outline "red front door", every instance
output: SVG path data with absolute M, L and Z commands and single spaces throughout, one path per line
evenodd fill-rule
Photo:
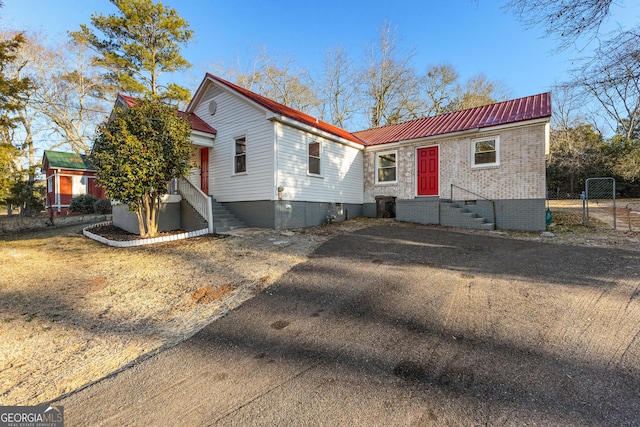
M 417 180 L 418 178 L 417 192 L 418 196 L 436 196 L 439 194 L 438 173 L 439 166 L 438 153 L 438 146 L 433 146 L 431 147 L 418 149 L 417 154 Z
M 201 189 L 205 194 L 209 194 L 209 148 L 201 148 L 200 151 L 200 183 Z

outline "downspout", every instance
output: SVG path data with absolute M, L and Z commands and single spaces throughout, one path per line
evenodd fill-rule
M 278 197 L 277 189 L 279 185 L 279 174 L 278 149 L 278 137 L 279 123 L 276 121 L 274 121 L 274 160 L 273 158 L 275 171 L 274 178 L 273 192 L 272 197 L 275 202 L 275 204 L 278 208 L 277 212 L 278 214 L 275 222 L 282 218 L 281 209 L 281 202 Z M 277 230 L 283 225 L 280 223 L 276 228 Z
M 55 190 L 54 196 L 57 209 L 57 212 L 60 213 L 61 211 L 60 190 L 59 169 L 54 169 L 54 183 L 55 187 L 54 192 Z

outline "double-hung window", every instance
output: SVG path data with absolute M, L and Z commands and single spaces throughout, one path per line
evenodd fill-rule
M 246 172 L 246 137 L 242 136 L 235 139 L 235 144 L 234 167 L 234 173 L 242 173 Z
M 472 140 L 471 144 L 472 154 L 472 167 L 495 166 L 499 165 L 499 137 L 493 137 L 489 138 Z
M 309 141 L 308 146 L 308 174 L 319 175 L 321 174 L 321 147 L 320 142 L 316 141 Z
M 376 183 L 387 183 L 396 182 L 397 170 L 397 152 L 393 151 L 394 152 L 385 152 L 376 154 Z

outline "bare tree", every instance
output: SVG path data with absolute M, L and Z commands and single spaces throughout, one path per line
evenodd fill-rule
M 386 22 L 379 30 L 379 38 L 366 50 L 367 67 L 362 76 L 364 102 L 369 112 L 369 123 L 371 127 L 397 123 L 404 120 L 420 116 L 419 82 L 411 62 L 415 54 L 413 50 L 406 52 L 401 51 L 396 29 Z
M 349 58 L 346 51 L 340 47 L 327 51 L 325 58 L 323 81 L 320 90 L 322 96 L 323 106 L 323 113 L 324 119 L 337 126 L 342 128 L 346 128 L 348 123 L 358 111 L 358 103 L 359 91 L 358 76 L 354 64 Z
M 320 115 L 320 101 L 314 87 L 313 81 L 306 69 L 297 67 L 294 60 L 289 57 L 281 57 L 267 52 L 266 48 L 262 48 L 252 59 L 249 69 L 240 67 L 227 70 L 227 74 L 239 85 L 255 92 L 263 96 L 295 109 L 313 115 Z
M 610 15 L 610 8 L 614 0 L 513 0 L 506 5 L 526 24 L 532 27 L 541 25 L 546 26 L 546 34 L 559 37 L 560 43 L 560 48 L 567 48 L 583 35 L 590 34 L 596 36 L 602 23 Z
M 442 65 L 432 65 L 428 67 L 425 75 L 421 80 L 423 111 L 423 116 L 437 115 L 485 105 L 505 100 L 510 96 L 510 91 L 502 82 L 490 79 L 484 74 L 480 74 L 470 77 L 464 85 L 459 82 L 459 74 L 453 65 L 449 64 Z
M 473 108 L 490 104 L 506 100 L 510 97 L 510 90 L 500 81 L 489 79 L 485 74 L 481 73 L 470 78 L 463 87 L 459 98 L 455 106 L 456 110 L 460 110 Z
M 28 68 L 32 79 L 37 85 L 30 97 L 30 107 L 46 118 L 51 125 L 49 130 L 59 137 L 48 148 L 54 148 L 66 144 L 76 153 L 88 153 L 96 126 L 106 118 L 109 105 L 115 94 L 115 88 L 106 82 L 102 73 L 91 65 L 91 59 L 85 46 L 71 42 L 63 45 L 49 47 L 38 41 L 37 37 L 31 37 L 24 57 L 29 63 Z
M 456 103 L 460 90 L 458 81 L 459 75 L 454 66 L 450 64 L 442 64 L 440 65 L 432 65 L 427 68 L 426 73 L 422 81 L 422 95 L 425 104 L 423 109 L 425 116 L 429 116 L 443 114 L 451 111 L 452 105 Z
M 640 34 L 622 31 L 615 37 L 601 44 L 595 53 L 593 59 L 582 67 L 574 71 L 574 79 L 566 86 L 582 89 L 584 94 L 590 95 L 598 102 L 606 116 L 614 122 L 615 126 L 614 130 L 627 138 L 631 138 L 640 120 Z

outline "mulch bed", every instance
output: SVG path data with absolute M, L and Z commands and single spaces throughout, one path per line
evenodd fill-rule
M 115 226 L 111 225 L 98 225 L 87 230 L 92 233 L 113 241 L 126 241 L 139 240 L 143 239 L 140 235 L 127 232 L 127 231 Z M 158 232 L 157 238 L 158 237 L 168 236 L 172 235 L 185 233 L 185 230 L 173 230 L 175 231 Z

